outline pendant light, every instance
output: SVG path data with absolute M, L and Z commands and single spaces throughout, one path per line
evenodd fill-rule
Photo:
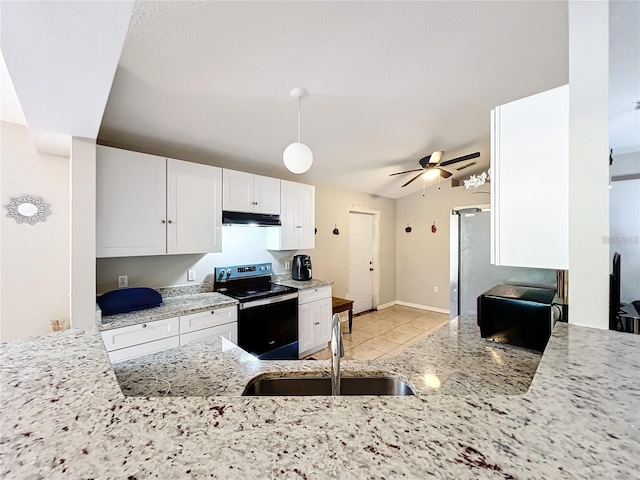
M 298 104 L 298 141 L 287 146 L 283 154 L 283 161 L 286 168 L 293 173 L 298 174 L 305 173 L 311 167 L 313 160 L 313 155 L 311 149 L 305 144 L 300 142 L 300 99 L 308 94 L 304 88 L 294 88 L 290 94 L 292 98 L 297 98 Z

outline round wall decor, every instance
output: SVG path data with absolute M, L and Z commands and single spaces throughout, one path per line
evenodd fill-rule
M 18 197 L 10 197 L 10 202 L 4 206 L 7 210 L 7 217 L 13 218 L 18 223 L 27 223 L 34 226 L 36 223 L 46 221 L 46 217 L 51 213 L 42 198 L 34 195 L 23 195 Z

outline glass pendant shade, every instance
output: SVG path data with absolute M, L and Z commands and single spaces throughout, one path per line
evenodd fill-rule
M 287 146 L 283 154 L 283 161 L 286 168 L 294 174 L 302 174 L 309 170 L 313 162 L 313 155 L 311 150 L 305 143 L 295 142 Z

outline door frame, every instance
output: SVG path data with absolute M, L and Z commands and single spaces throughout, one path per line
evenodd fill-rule
M 348 209 L 348 216 L 352 213 L 367 214 L 373 216 L 373 246 L 372 244 L 374 268 L 372 278 L 372 309 L 375 310 L 379 304 L 380 278 L 380 211 L 366 207 L 356 206 L 350 206 Z M 347 287 L 349 284 L 349 279 L 350 269 L 348 269 L 347 276 Z M 348 298 L 351 292 L 347 292 Z
M 450 224 L 450 307 L 449 311 L 450 315 L 450 319 L 456 319 L 459 315 L 459 290 L 460 260 L 460 212 L 468 210 L 481 211 L 491 211 L 491 204 L 478 204 L 465 206 L 455 207 L 451 209 Z

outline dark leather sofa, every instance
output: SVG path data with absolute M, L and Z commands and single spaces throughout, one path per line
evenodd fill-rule
M 553 326 L 552 313 L 552 304 L 556 292 L 554 289 L 511 285 L 498 285 L 477 297 L 477 319 L 481 332 L 481 336 L 498 342 L 510 344 L 542 352 L 550 337 Z

